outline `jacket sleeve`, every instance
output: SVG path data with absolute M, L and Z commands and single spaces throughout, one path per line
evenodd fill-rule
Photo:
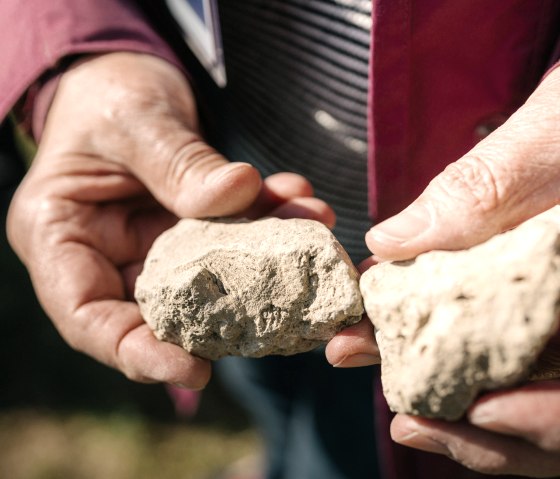
M 57 68 L 63 58 L 79 54 L 118 51 L 129 51 L 153 54 L 164 58 L 178 66 L 180 65 L 172 51 L 148 24 L 132 0 L 3 0 L 0 4 L 0 94 L 0 120 L 5 117 L 18 100 L 44 73 Z

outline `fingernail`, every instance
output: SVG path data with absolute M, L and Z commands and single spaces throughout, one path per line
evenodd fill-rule
M 338 368 L 342 368 L 359 367 L 368 366 L 380 363 L 380 358 L 377 356 L 365 353 L 362 353 L 349 356 L 345 356 L 342 360 L 337 363 L 332 366 Z
M 225 164 L 210 173 L 206 179 L 206 182 L 212 183 L 214 184 L 223 182 L 227 178 L 235 172 L 241 169 L 247 169 L 253 167 L 249 163 L 243 162 L 230 162 L 232 163 Z
M 496 422 L 495 405 L 488 403 L 483 403 L 479 405 L 476 405 L 468 414 L 468 419 L 471 424 L 480 426 Z
M 422 434 L 416 431 L 415 431 L 400 437 L 394 438 L 395 442 L 405 446 L 421 450 L 438 454 L 449 455 L 450 453 L 448 448 L 443 443 L 439 442 L 433 438 Z
M 375 241 L 383 244 L 398 243 L 402 243 L 415 237 L 426 231 L 431 226 L 431 220 L 429 212 L 424 206 L 418 205 L 414 205 L 409 207 L 399 214 L 373 227 L 367 234 Z

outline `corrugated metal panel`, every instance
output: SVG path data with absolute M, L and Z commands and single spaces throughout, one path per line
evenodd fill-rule
M 225 152 L 231 159 L 249 161 L 268 174 L 278 171 L 294 171 L 304 174 L 314 185 L 317 195 L 331 204 L 337 212 L 338 224 L 335 232 L 355 261 L 368 255 L 362 238 L 369 225 L 367 214 L 366 146 L 367 79 L 371 4 L 370 0 L 224 0 L 219 3 L 228 83 L 225 93 Z

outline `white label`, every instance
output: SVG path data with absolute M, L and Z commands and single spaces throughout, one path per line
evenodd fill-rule
M 182 29 L 184 38 L 190 48 L 220 88 L 225 86 L 227 82 L 223 53 L 218 11 L 217 0 L 166 0 L 168 8 Z

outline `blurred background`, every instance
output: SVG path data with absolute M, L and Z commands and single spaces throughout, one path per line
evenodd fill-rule
M 244 413 L 227 395 L 215 378 L 203 393 L 195 415 L 177 413 L 164 386 L 135 384 L 120 374 L 69 348 L 62 340 L 37 302 L 26 271 L 7 244 L 5 229 L 6 213 L 10 198 L 25 169 L 25 160 L 33 155 L 33 146 L 17 136 L 9 123 L 0 128 L 0 304 L 0 354 L 2 369 L 0 376 L 0 478 L 13 479 L 168 479 L 238 479 L 244 469 L 254 469 L 261 456 L 259 441 Z

